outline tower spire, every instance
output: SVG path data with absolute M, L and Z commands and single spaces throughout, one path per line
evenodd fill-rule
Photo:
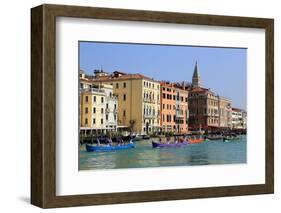
M 200 87 L 201 85 L 201 81 L 199 71 L 198 64 L 196 60 L 194 70 L 192 78 L 192 86 L 195 87 Z

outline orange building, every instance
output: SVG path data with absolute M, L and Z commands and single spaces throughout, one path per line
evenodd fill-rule
M 160 93 L 161 96 L 160 101 L 160 124 L 162 128 L 162 132 L 174 132 L 176 127 L 175 124 L 176 104 L 176 91 L 173 84 L 169 82 L 160 82 L 160 88 L 161 86 Z
M 160 110 L 161 117 L 160 124 L 162 128 L 162 132 L 186 133 L 188 132 L 188 119 L 189 115 L 188 108 L 188 90 L 185 86 L 176 83 L 164 82 L 160 82 L 161 89 Z

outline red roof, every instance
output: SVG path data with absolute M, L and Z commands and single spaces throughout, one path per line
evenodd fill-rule
M 144 79 L 156 82 L 159 82 L 155 80 L 151 78 L 150 78 L 138 73 L 134 74 L 127 74 L 119 76 L 101 76 L 97 78 L 89 79 L 89 80 L 93 82 L 108 81 L 114 81 L 123 80 L 140 79 Z
M 207 91 L 212 92 L 210 90 L 205 88 L 199 87 L 194 87 L 196 88 L 192 88 L 190 92 L 199 93 L 203 93 Z

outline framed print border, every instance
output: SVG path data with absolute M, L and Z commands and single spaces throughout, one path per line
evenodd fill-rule
M 212 197 L 246 195 L 274 193 L 274 19 L 242 17 L 210 15 L 163 12 L 134 10 L 101 8 L 58 5 L 51 5 L 45 4 L 31 9 L 31 204 L 44 208 L 90 205 L 157 201 Z M 265 63 L 266 61 L 265 74 L 266 83 L 265 111 L 266 115 L 265 120 L 266 131 L 265 138 L 265 184 L 246 185 L 211 187 L 202 188 L 143 191 L 112 193 L 90 194 L 59 196 L 56 195 L 56 17 L 63 17 L 84 18 L 148 22 L 161 23 L 191 24 L 198 25 L 238 27 L 256 28 L 265 29 Z

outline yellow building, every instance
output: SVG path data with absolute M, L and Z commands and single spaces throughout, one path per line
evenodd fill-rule
M 96 84 L 87 79 L 80 76 L 80 126 L 81 134 L 104 134 L 112 131 L 117 132 L 117 122 L 118 102 L 117 97 L 113 95 L 113 86 L 106 84 Z
M 129 127 L 135 133 L 141 134 L 142 133 L 149 133 L 158 132 L 160 127 L 160 83 L 152 79 L 147 77 L 140 74 L 128 74 L 121 72 L 115 71 L 112 75 L 108 76 L 97 76 L 90 81 L 95 82 L 110 84 L 113 86 L 113 92 L 118 98 L 118 126 L 124 126 Z

